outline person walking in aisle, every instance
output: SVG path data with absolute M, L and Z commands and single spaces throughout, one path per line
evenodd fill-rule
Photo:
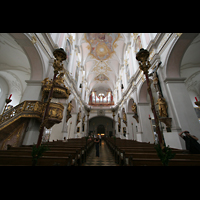
M 100 140 L 98 134 L 97 136 L 94 140 L 94 141 L 96 144 L 96 156 L 99 157 L 99 144 Z

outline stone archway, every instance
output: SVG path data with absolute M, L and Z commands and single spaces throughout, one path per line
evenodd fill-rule
M 103 116 L 96 116 L 90 119 L 89 120 L 89 134 L 91 135 L 99 133 L 101 133 L 97 131 L 104 131 L 105 133 L 105 135 L 110 136 L 108 135 L 113 135 L 113 119 L 109 118 L 111 117 Z
M 167 62 L 166 69 L 166 78 L 179 78 L 180 76 L 180 67 L 181 61 L 188 47 L 194 39 L 199 33 L 183 33 L 178 40 L 179 41 L 175 41 L 174 45 L 171 48 L 171 50 L 168 55 L 169 55 Z
M 44 73 L 44 68 L 45 68 L 43 59 L 39 48 L 37 43 L 33 44 L 31 41 L 31 35 L 24 33 L 5 33 L 6 38 L 7 38 L 10 50 L 4 45 L 4 50 L 6 53 L 6 55 L 2 57 L 1 62 L 1 75 L 5 77 L 7 76 L 8 82 L 12 82 L 12 88 L 9 92 L 13 94 L 12 97 L 13 101 L 12 102 L 13 106 L 17 105 L 17 104 L 26 100 L 41 100 L 41 82 L 44 78 L 45 74 Z M 18 94 L 15 93 L 18 91 Z M 7 57 L 7 61 L 5 60 Z M 4 62 L 4 67 L 3 65 Z
M 129 113 L 132 112 L 132 106 L 134 101 L 133 98 L 131 98 L 128 103 L 128 111 Z
M 148 103 L 147 94 L 148 93 L 147 90 L 147 84 L 146 79 L 142 84 L 141 82 L 141 86 L 140 84 L 138 95 L 139 97 L 138 101 L 139 99 L 139 103 Z M 152 81 L 152 79 L 148 79 L 150 80 L 151 83 Z
M 32 43 L 28 36 L 29 35 L 27 35 L 23 33 L 10 33 L 10 34 L 15 40 L 22 48 L 26 54 L 28 58 L 29 62 L 31 66 L 31 76 L 30 80 L 44 80 L 42 79 L 46 77 L 43 77 L 44 65 L 42 57 L 40 54 L 40 52 L 36 44 L 34 46 Z

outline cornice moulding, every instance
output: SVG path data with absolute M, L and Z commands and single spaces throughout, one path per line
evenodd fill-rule
M 186 79 L 187 78 L 182 77 L 184 78 L 180 77 L 176 77 L 178 78 L 166 78 L 164 81 L 164 82 L 169 83 L 184 83 Z

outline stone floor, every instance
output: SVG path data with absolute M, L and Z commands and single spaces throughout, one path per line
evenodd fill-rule
M 99 157 L 96 157 L 96 148 L 95 144 L 94 146 L 91 150 L 86 159 L 86 163 L 83 164 L 83 166 L 118 166 L 115 162 L 114 158 L 105 141 L 103 139 L 101 142 L 101 146 L 99 146 Z

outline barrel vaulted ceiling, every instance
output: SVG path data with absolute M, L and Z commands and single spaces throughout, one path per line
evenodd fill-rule
M 120 65 L 123 65 L 124 60 L 123 59 L 123 52 L 125 51 L 125 47 L 127 43 L 130 39 L 130 33 L 78 33 L 78 37 L 80 44 L 82 57 L 81 60 L 81 64 L 85 71 L 85 79 L 87 80 L 89 91 L 95 91 L 98 93 L 103 92 L 105 95 L 107 91 L 113 91 L 117 80 L 119 76 Z
M 7 33 L 0 33 L 0 78 L 2 78 L 8 83 L 9 91 L 5 91 L 7 92 L 7 97 L 11 94 L 12 94 L 14 98 L 11 105 L 15 106 L 20 100 L 26 87 L 26 83 L 25 80 L 29 80 L 30 79 L 31 71 L 31 67 L 28 59 L 24 51 L 21 46 L 17 43 L 11 35 Z M 1 89 L 1 84 L 0 87 Z

